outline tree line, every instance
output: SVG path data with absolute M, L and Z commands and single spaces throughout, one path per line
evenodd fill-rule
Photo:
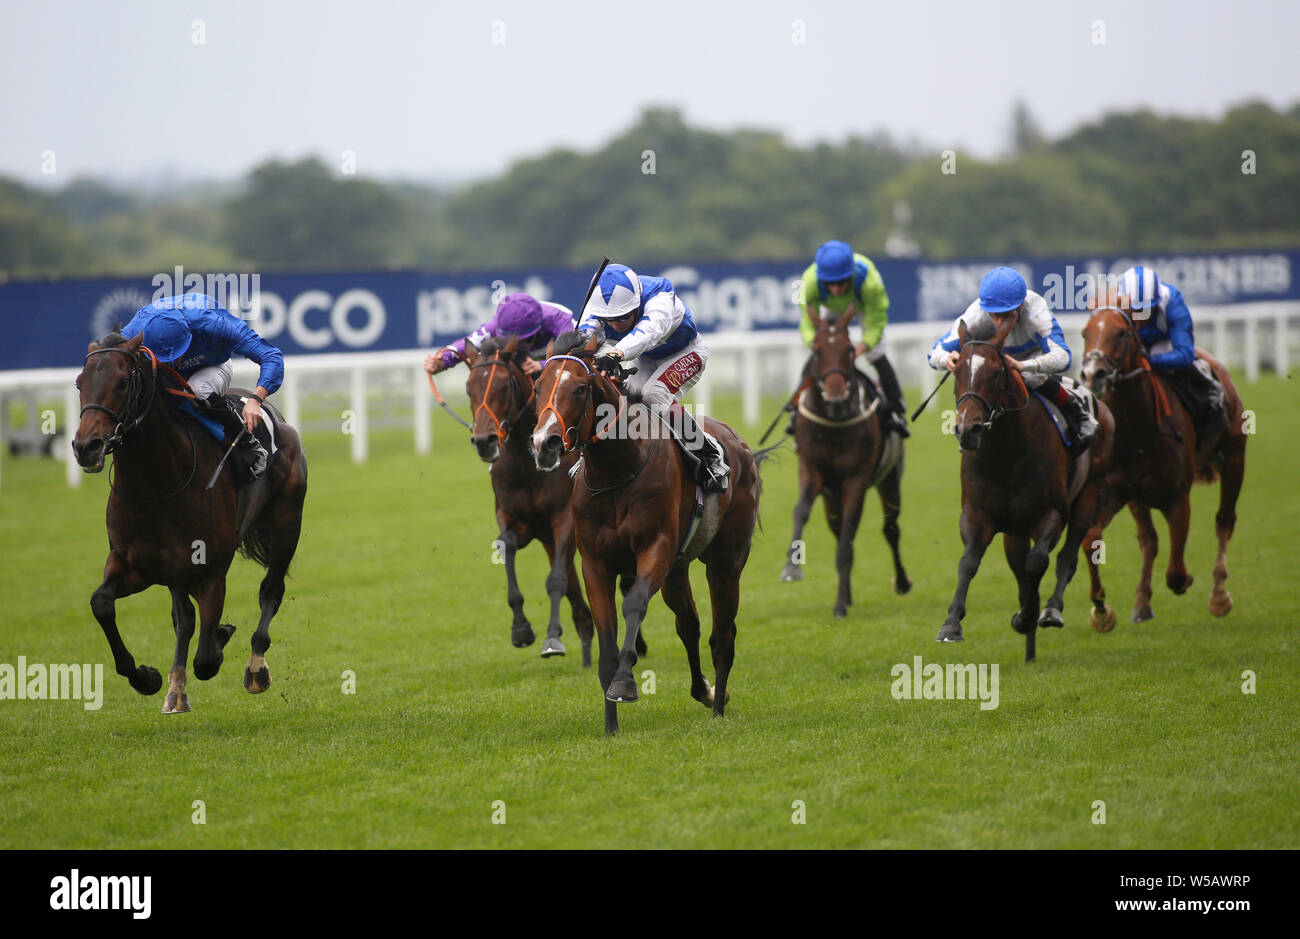
M 628 129 L 594 150 L 556 149 L 519 161 L 497 177 L 450 188 L 345 175 L 317 158 L 262 163 L 236 183 L 195 185 L 163 194 L 130 189 L 83 177 L 51 191 L 0 176 L 0 278 L 145 274 L 181 265 L 191 271 L 417 268 L 454 270 L 522 266 L 584 266 L 604 253 L 645 263 L 802 258 L 828 237 L 842 238 L 869 255 L 904 243 L 928 257 L 1300 247 L 1300 101 L 1285 111 L 1252 101 L 1233 108 L 1216 120 L 1160 115 L 1145 110 L 1107 114 L 1055 140 L 1047 139 L 1022 104 L 1010 116 L 1007 155 L 988 160 L 877 134 L 799 147 L 762 128 L 720 132 L 691 125 L 673 108 L 648 108 Z

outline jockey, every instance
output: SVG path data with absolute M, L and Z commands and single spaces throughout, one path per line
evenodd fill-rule
M 530 355 L 543 355 L 548 344 L 564 332 L 572 331 L 575 327 L 572 311 L 560 304 L 540 301 L 523 292 L 508 295 L 502 299 L 493 317 L 468 337 L 460 339 L 437 351 L 429 354 L 424 361 L 424 368 L 431 376 L 464 360 L 466 341 L 480 347 L 485 339 L 513 334 L 518 336 Z M 527 358 L 521 365 L 526 375 L 534 376 L 540 372 L 541 366 L 534 358 Z
M 187 381 L 205 415 L 223 425 L 228 442 L 246 429 L 239 446 L 245 451 L 250 483 L 265 471 L 269 456 L 253 432 L 262 418 L 262 402 L 279 388 L 284 378 L 284 356 L 245 323 L 221 307 L 214 298 L 197 292 L 158 300 L 140 309 L 120 332 L 127 339 L 143 333 L 143 342 L 160 362 L 171 365 Z M 231 359 L 235 352 L 261 366 L 257 387 L 239 412 L 225 397 L 232 375 Z
M 1189 399 L 1197 405 L 1194 420 L 1201 438 L 1206 439 L 1226 428 L 1228 422 L 1222 386 L 1207 363 L 1197 358 L 1191 314 L 1179 289 L 1160 280 L 1153 269 L 1137 265 L 1122 274 L 1122 295 L 1128 299 L 1128 312 L 1138 327 L 1138 334 L 1152 368 L 1166 375 L 1184 400 Z
M 604 268 L 577 327 L 588 334 L 599 331 L 606 341 L 615 344 L 600 355 L 595 364 L 604 371 L 619 371 L 619 363 L 637 360 L 640 368 L 623 384 L 627 393 L 639 396 L 665 423 L 677 438 L 684 453 L 695 466 L 698 481 L 705 492 L 722 492 L 727 488 L 729 471 L 725 451 L 717 440 L 700 429 L 690 412 L 678 404 L 684 393 L 699 381 L 708 359 L 708 349 L 699 336 L 690 310 L 676 294 L 672 283 L 663 277 L 639 276 L 625 265 L 612 263 Z
M 964 321 L 971 336 L 987 335 L 996 331 L 1009 316 L 1015 323 L 1007 335 L 1002 355 L 1008 367 L 1020 372 L 1027 388 L 1036 389 L 1056 403 L 1071 426 L 1072 443 L 1081 453 L 1089 445 L 1098 427 L 1086 401 L 1063 384 L 1061 374 L 1069 367 L 1072 357 L 1061 328 L 1043 297 L 1028 289 L 1024 278 L 1011 267 L 997 267 L 981 280 L 978 299 L 971 303 L 950 329 L 932 348 L 928 359 L 932 368 L 954 371 L 959 357 L 959 325 Z
M 904 437 L 909 436 L 904 398 L 895 373 L 885 354 L 881 339 L 887 320 L 889 299 L 878 270 L 866 256 L 855 253 L 846 242 L 830 241 L 818 247 L 814 262 L 803 272 L 800 332 L 805 345 L 810 348 L 816 333 L 817 322 L 825 314 L 828 318 L 841 316 L 853 306 L 862 320 L 862 341 L 855 349 L 855 357 L 866 354 L 866 361 L 874 365 L 885 397 L 893 428 Z

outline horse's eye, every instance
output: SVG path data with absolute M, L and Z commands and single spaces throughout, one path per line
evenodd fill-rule
M 117 391 L 121 392 L 126 390 L 128 384 L 126 379 L 122 379 L 118 381 L 116 388 Z
M 578 386 L 575 390 L 575 394 L 580 396 L 587 394 L 588 390 L 588 386 L 584 384 Z

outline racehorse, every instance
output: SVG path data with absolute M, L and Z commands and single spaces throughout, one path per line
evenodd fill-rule
M 1244 478 L 1246 437 L 1241 399 L 1224 365 L 1199 348 L 1195 354 L 1210 365 L 1223 386 L 1228 427 L 1198 446 L 1193 419 L 1171 385 L 1147 361 L 1135 322 L 1126 311 L 1129 300 L 1111 291 L 1093 298 L 1093 311 L 1083 333 L 1086 342 L 1083 377 L 1091 389 L 1108 404 L 1116 419 L 1115 459 L 1108 486 L 1110 491 L 1085 545 L 1095 544 L 1113 515 L 1127 502 L 1136 522 L 1143 563 L 1131 618 L 1136 623 L 1151 619 L 1152 571 L 1159 541 L 1150 515 L 1154 507 L 1166 517 L 1171 545 L 1165 584 L 1178 596 L 1186 592 L 1194 582 L 1185 565 L 1184 552 L 1190 521 L 1190 490 L 1194 482 L 1220 480 L 1220 500 L 1216 520 L 1218 547 L 1208 608 L 1214 616 L 1226 616 L 1233 604 L 1227 588 L 1226 546 L 1235 528 L 1237 501 Z M 1093 628 L 1105 633 L 1114 627 L 1115 615 L 1106 604 L 1098 568 L 1089 551 Z
M 633 669 L 637 661 L 636 642 L 651 597 L 659 590 L 676 618 L 676 630 L 685 647 L 692 677 L 690 694 L 721 718 L 729 695 L 728 680 L 734 660 L 740 577 L 747 559 L 758 512 L 760 484 L 755 456 L 729 426 L 705 417 L 698 422 L 725 447 L 732 478 L 726 491 L 703 498 L 677 445 L 643 404 L 629 401 L 611 379 L 592 365 L 600 339 L 569 331 L 548 346 L 546 363 L 537 381 L 538 419 L 532 438 L 537 469 L 550 473 L 561 465 L 564 451 L 579 449 L 583 455 L 571 502 L 585 585 L 599 640 L 599 680 L 605 696 L 605 733 L 612 736 L 618 731 L 617 705 L 639 699 Z M 710 641 L 715 678 L 711 687 L 701 671 L 699 648 L 700 625 L 687 572 L 691 559 L 704 561 L 711 595 L 713 619 Z M 634 578 L 621 606 L 627 629 L 621 651 L 617 647 L 614 581 L 621 576 Z
M 854 541 L 868 488 L 875 484 L 884 510 L 884 534 L 892 552 L 895 574 L 892 583 L 897 594 L 906 594 L 912 587 L 900 559 L 898 517 L 901 505 L 900 487 L 903 468 L 902 437 L 887 434 L 885 424 L 877 412 L 881 399 L 878 393 L 867 406 L 866 378 L 854 368 L 854 344 L 846 329 L 855 311 L 851 310 L 838 320 L 823 320 L 818 326 L 808 367 L 815 377 L 800 401 L 794 427 L 799 464 L 800 497 L 794 510 L 794 529 L 781 581 L 801 580 L 801 536 L 817 495 L 824 494 L 826 519 L 838 542 L 835 562 L 840 579 L 833 615 L 844 617 L 851 602 L 851 574 L 854 558 Z
M 540 656 L 565 655 L 559 611 L 562 596 L 568 595 L 575 626 L 582 642 L 583 666 L 591 665 L 592 615 L 583 597 L 574 563 L 573 519 L 568 507 L 573 486 L 566 472 L 542 475 L 535 466 L 529 440 L 536 420 L 534 383 L 521 367 L 527 352 L 513 335 L 504 339 L 488 338 L 479 349 L 467 341 L 466 354 L 469 370 L 466 386 L 473 413 L 471 439 L 481 459 L 490 464 L 500 545 L 507 576 L 507 601 L 514 614 L 510 640 L 515 647 L 528 647 L 537 636 L 523 611 L 524 600 L 516 578 L 515 553 L 536 537 L 544 545 L 552 566 L 545 583 L 552 608 Z M 577 456 L 567 454 L 561 469 L 568 470 Z
M 956 431 L 961 448 L 962 511 L 959 524 L 965 550 L 958 566 L 957 589 L 937 639 L 946 642 L 961 641 L 967 592 L 993 534 L 1002 532 L 1006 559 L 1018 582 L 1020 610 L 1012 616 L 1012 628 L 1025 636 L 1027 663 L 1036 659 L 1036 627 L 1063 627 L 1064 591 L 1077 566 L 1078 549 L 1097 512 L 1101 476 L 1108 464 L 1114 422 L 1105 406 L 1099 407 L 1098 429 L 1090 448 L 1073 462 L 1044 405 L 1034 401 L 1019 372 L 1006 365 L 1002 348 L 1014 321 L 1008 318 L 990 340 L 971 339 L 964 322 L 959 325 L 960 354 L 955 371 Z M 1039 616 L 1039 587 L 1052 550 L 1064 529 L 1067 538 L 1057 558 L 1055 591 Z
M 244 675 L 244 688 L 255 695 L 267 689 L 271 680 L 264 655 L 270 644 L 269 626 L 283 599 L 285 576 L 298 545 L 308 469 L 298 433 L 269 405 L 265 407 L 280 447 L 265 474 L 237 494 L 231 471 L 222 470 L 209 491 L 204 486 L 223 458 L 224 447 L 193 421 L 179 419 L 165 403 L 165 395 L 192 397 L 182 377 L 158 361 L 138 335 L 128 340 L 113 332 L 99 342 L 92 342 L 77 384 L 82 405 L 78 430 L 72 444 L 78 463 L 88 472 L 102 472 L 107 454 L 116 454 L 107 507 L 107 526 L 110 548 L 101 585 L 91 596 L 91 606 L 112 650 L 116 670 L 140 694 L 152 695 L 162 687 L 160 673 L 151 666 L 139 665 L 123 643 L 116 623 L 115 602 L 158 583 L 170 589 L 176 646 L 163 713 L 188 712 L 186 661 L 195 623 L 193 596 L 199 607 L 199 636 L 193 664 L 195 677 L 206 681 L 217 674 L 235 626 L 221 623 L 228 569 L 237 549 L 268 569 L 259 589 L 261 615 Z

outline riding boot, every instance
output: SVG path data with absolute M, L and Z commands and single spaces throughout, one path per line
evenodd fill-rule
M 1090 445 L 1098 427 L 1084 398 L 1066 386 L 1065 382 L 1054 376 L 1039 389 L 1053 392 L 1055 402 L 1061 410 L 1070 426 L 1072 440 L 1071 443 L 1080 453 Z
M 1198 430 L 1197 437 L 1199 441 L 1208 442 L 1218 437 L 1228 426 L 1224 389 L 1208 362 L 1198 358 L 1190 371 L 1196 384 L 1200 385 L 1199 392 L 1194 395 L 1202 404 L 1200 417 L 1196 422 Z
M 241 461 L 248 473 L 240 475 L 240 483 L 250 483 L 264 473 L 269 463 L 269 455 L 253 433 L 244 433 L 243 437 L 239 438 L 240 432 L 246 430 L 242 415 L 225 396 L 215 392 L 206 399 L 195 398 L 204 405 L 205 414 L 221 423 L 226 432 L 225 444 L 228 446 L 238 437 Z
M 725 451 L 720 442 L 702 430 L 689 411 L 679 404 L 674 404 L 670 410 L 668 423 L 682 450 L 695 469 L 696 480 L 705 492 L 721 493 L 727 489 L 730 469 L 727 463 Z
M 910 431 L 907 424 L 905 400 L 895 372 L 882 349 L 878 358 L 871 360 L 875 367 L 890 415 L 892 428 L 904 438 L 910 437 Z

